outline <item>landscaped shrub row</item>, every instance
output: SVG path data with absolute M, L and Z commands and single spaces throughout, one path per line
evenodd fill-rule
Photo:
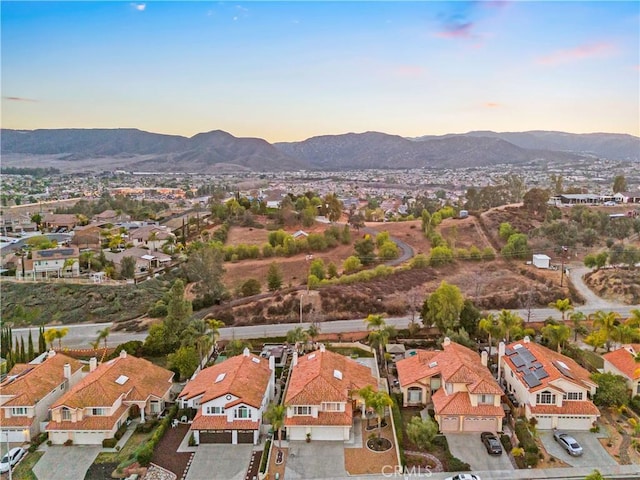
M 177 405 L 173 405 L 168 414 L 162 419 L 156 429 L 151 436 L 148 442 L 140 446 L 136 451 L 135 456 L 139 464 L 145 467 L 150 464 L 153 454 L 154 449 L 157 444 L 163 437 L 171 422 L 175 418 L 177 411 Z
M 538 462 L 539 449 L 528 428 L 526 421 L 521 419 L 516 422 L 515 428 L 515 432 L 520 444 L 519 446 L 525 450 L 525 464 L 528 466 L 535 467 Z
M 439 446 L 443 448 L 446 454 L 447 471 L 470 471 L 471 469 L 469 464 L 460 460 L 456 457 L 451 454 L 446 437 L 443 435 L 439 435 L 434 438 L 432 443 Z
M 393 403 L 391 410 L 393 418 L 394 423 L 396 428 L 396 444 L 398 448 L 400 456 L 401 465 L 404 467 L 406 464 L 406 459 L 403 446 L 403 439 L 402 418 L 401 413 L 399 408 L 399 404 L 402 400 L 402 394 L 392 394 L 391 396 Z
M 103 448 L 114 448 L 116 445 L 118 441 L 118 439 L 114 438 L 107 438 L 103 440 L 102 443 Z
M 511 440 L 509 436 L 503 433 L 500 437 L 501 442 L 506 452 L 511 452 L 513 448 L 513 446 Z
M 640 395 L 635 395 L 630 401 L 629 406 L 636 414 L 640 415 Z
M 31 453 L 35 452 L 40 445 L 48 439 L 48 434 L 46 433 L 40 433 L 36 438 L 32 440 L 28 450 Z
M 267 468 L 267 465 L 271 443 L 271 439 L 267 439 L 269 440 L 266 440 L 264 450 L 263 449 L 260 465 L 259 472 L 261 473 L 265 473 Z
M 135 433 L 148 433 L 150 432 L 158 425 L 159 421 L 158 419 L 150 419 L 145 422 L 141 423 L 136 426 Z

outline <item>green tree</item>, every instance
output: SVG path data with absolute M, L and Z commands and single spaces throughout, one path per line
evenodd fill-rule
M 362 267 L 362 263 L 357 256 L 349 256 L 343 263 L 343 269 L 345 274 L 349 274 L 357 271 Z
M 368 336 L 368 339 L 372 347 L 378 350 L 378 358 L 381 364 L 385 360 L 384 353 L 385 345 L 389 343 L 390 338 L 394 337 L 396 333 L 395 329 L 392 325 L 387 325 L 383 316 L 378 314 L 371 314 L 364 320 L 367 324 L 367 328 L 370 332 Z
M 605 312 L 600 310 L 596 312 L 592 316 L 594 328 L 600 329 L 602 331 L 605 338 L 605 342 L 607 353 L 610 349 L 610 341 L 612 338 L 612 333 L 615 326 L 619 323 L 620 315 L 616 312 Z
M 343 205 L 341 201 L 337 197 L 334 193 L 328 193 L 324 198 L 324 204 L 326 209 L 325 214 L 331 222 L 337 222 L 340 218 L 342 213 Z
M 454 261 L 453 251 L 447 246 L 441 245 L 432 248 L 430 252 L 429 261 L 429 265 L 435 267 L 451 263 Z
M 315 343 L 315 339 L 320 335 L 320 328 L 317 323 L 314 322 L 307 328 L 306 332 L 308 337 Z
M 223 278 L 225 271 L 223 264 L 224 260 L 222 250 L 210 246 L 205 247 L 191 254 L 186 264 L 185 271 L 190 282 L 196 282 L 194 290 L 197 294 L 209 297 L 213 303 L 218 303 L 225 298 L 227 293 L 223 282 Z
M 365 400 L 366 406 L 373 409 L 376 414 L 378 427 L 378 442 L 380 442 L 381 434 L 381 426 L 382 420 L 385 416 L 387 408 L 392 406 L 393 402 L 389 394 L 383 391 L 372 392 L 361 389 L 361 395 Z
M 489 314 L 480 320 L 478 326 L 479 330 L 486 333 L 488 336 L 488 340 L 491 351 L 493 345 L 492 338 L 498 337 L 502 335 L 502 331 L 501 326 L 497 320 L 494 314 Z
M 169 354 L 167 358 L 169 367 L 178 371 L 182 379 L 187 379 L 192 376 L 198 366 L 198 354 L 196 350 L 193 346 L 182 346 L 174 353 Z
M 614 178 L 613 185 L 613 193 L 616 193 L 623 192 L 627 191 L 627 184 L 626 179 L 624 175 L 618 175 Z
M 626 405 L 628 402 L 629 397 L 627 393 L 627 388 L 625 378 L 619 375 L 615 375 L 611 373 L 594 373 L 591 378 L 597 383 L 598 387 L 594 399 L 594 403 L 598 406 L 608 407 Z
M 334 262 L 330 262 L 327 268 L 327 276 L 329 279 L 333 278 L 337 278 L 339 275 L 337 267 Z
M 104 344 L 104 348 L 106 351 L 107 347 L 107 341 L 110 334 L 110 327 L 107 327 L 103 329 L 96 332 L 98 336 L 96 340 L 98 343 L 102 341 Z
M 385 260 L 389 260 L 397 258 L 399 255 L 399 250 L 397 245 L 392 241 L 388 241 L 380 245 L 378 251 L 380 257 Z
M 224 350 L 227 357 L 231 357 L 241 355 L 244 351 L 245 348 L 249 348 L 250 351 L 252 346 L 248 341 L 240 339 L 232 339 L 226 346 Z
M 522 329 L 523 319 L 516 314 L 508 310 L 504 309 L 498 314 L 497 320 L 500 326 L 501 330 L 504 334 L 506 338 L 506 342 L 509 343 L 511 339 L 511 335 L 516 333 Z
M 120 263 L 121 273 L 122 278 L 129 279 L 133 279 L 135 275 L 136 263 L 135 257 L 130 256 L 126 256 L 122 258 Z
M 478 327 L 478 323 L 481 317 L 481 313 L 475 306 L 472 300 L 468 299 L 464 299 L 463 307 L 460 313 L 460 327 L 465 329 L 470 335 L 475 335 L 477 331 Z
M 518 231 L 512 227 L 510 223 L 506 222 L 504 222 L 500 224 L 499 229 L 499 237 L 506 242 L 507 241 L 508 241 L 511 236 L 512 235 L 518 233 Z
M 529 212 L 535 215 L 545 216 L 548 207 L 549 195 L 548 189 L 532 188 L 523 196 L 523 207 Z
M 265 417 L 271 425 L 273 430 L 277 432 L 278 440 L 278 449 L 281 450 L 281 438 L 282 440 L 281 430 L 284 425 L 286 414 L 287 407 L 285 405 L 272 403 L 267 410 Z
M 301 353 L 302 353 L 304 345 L 307 341 L 309 337 L 308 336 L 307 332 L 304 331 L 302 327 L 299 326 L 287 332 L 286 339 L 289 344 L 295 345 L 296 349 Z
M 34 359 L 36 355 L 35 356 L 34 346 L 31 329 L 29 329 L 28 343 L 27 360 L 28 361 L 30 361 Z
M 261 285 L 258 279 L 247 279 L 242 285 L 240 290 L 243 297 L 247 297 L 255 295 L 260 294 L 261 290 Z
M 424 420 L 417 416 L 414 416 L 406 427 L 406 432 L 410 441 L 422 450 L 431 450 L 433 440 L 438 433 L 438 426 L 429 416 Z
M 502 248 L 501 253 L 506 259 L 525 259 L 531 256 L 531 250 L 528 244 L 528 239 L 526 235 L 521 233 L 511 234 L 506 245 Z
M 571 311 L 575 308 L 571 305 L 571 301 L 568 297 L 564 299 L 559 299 L 554 302 L 549 303 L 549 307 L 553 308 L 559 311 L 562 317 L 562 321 L 565 321 L 565 317 L 567 312 Z
M 570 338 L 571 332 L 569 327 L 563 324 L 558 324 L 556 325 L 550 324 L 544 327 L 543 327 L 541 331 L 543 338 L 547 339 L 551 345 L 556 347 L 558 353 L 561 353 L 561 348 L 564 343 Z
M 367 234 L 362 239 L 355 242 L 354 247 L 357 256 L 363 265 L 369 265 L 375 261 L 375 245 L 371 236 Z
M 281 288 L 282 284 L 282 274 L 280 269 L 276 262 L 272 262 L 268 269 L 267 276 L 267 283 L 269 291 L 275 291 Z
M 309 271 L 310 275 L 314 275 L 316 277 L 320 280 L 323 280 L 325 277 L 325 265 L 323 259 L 315 259 L 310 263 Z
M 583 335 L 587 333 L 587 331 L 583 324 L 586 319 L 586 317 L 584 313 L 578 311 L 574 311 L 569 315 L 569 319 L 573 325 L 574 335 L 574 342 L 577 342 L 577 338 L 579 334 Z
M 459 288 L 444 281 L 442 281 L 440 285 L 428 298 L 428 308 L 426 314 L 426 320 L 429 325 L 435 324 L 441 332 L 458 327 L 459 323 L 460 314 L 464 305 L 464 299 Z
M 40 326 L 39 328 L 38 349 L 38 353 L 43 354 L 46 350 L 47 352 L 47 342 L 45 336 L 45 331 L 44 326 Z

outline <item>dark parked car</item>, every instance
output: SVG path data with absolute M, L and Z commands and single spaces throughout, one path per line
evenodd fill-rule
M 493 433 L 487 432 L 483 432 L 481 435 L 481 439 L 486 448 L 488 453 L 492 455 L 502 455 L 502 447 L 500 442 L 497 437 Z
M 579 443 L 571 436 L 567 434 L 558 431 L 554 431 L 553 436 L 556 441 L 572 456 L 580 456 L 583 454 L 583 450 Z

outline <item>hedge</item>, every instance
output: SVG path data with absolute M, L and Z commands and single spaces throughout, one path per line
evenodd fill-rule
M 150 464 L 154 448 L 164 435 L 170 424 L 175 417 L 178 410 L 177 405 L 173 405 L 166 416 L 162 419 L 148 441 L 137 449 L 135 455 L 138 462 L 141 466 L 145 467 Z
M 507 452 L 511 452 L 513 448 L 513 446 L 511 440 L 509 436 L 503 433 L 500 437 L 501 442 L 504 448 Z
M 515 425 L 515 432 L 520 444 L 519 446 L 525 450 L 525 462 L 527 466 L 535 467 L 538 462 L 539 449 L 528 428 L 527 422 L 520 418 Z
M 471 469 L 469 464 L 459 459 L 451 454 L 446 437 L 443 435 L 437 435 L 432 442 L 433 444 L 442 447 L 445 451 L 446 457 L 447 471 L 470 471 Z
M 116 438 L 107 438 L 103 440 L 102 443 L 103 448 L 113 448 L 117 445 L 118 439 Z
M 403 427 L 402 418 L 399 407 L 399 403 L 398 398 L 402 401 L 402 394 L 392 394 L 391 396 L 393 403 L 391 409 L 393 420 L 395 425 L 396 437 L 396 444 L 398 447 L 402 467 L 406 465 L 405 455 L 403 445 Z
M 629 406 L 636 414 L 640 415 L 640 395 L 635 395 L 630 401 Z
M 266 472 L 267 467 L 267 463 L 269 455 L 269 452 L 271 444 L 271 439 L 267 439 L 269 440 L 266 440 L 264 449 L 262 454 L 259 472 L 264 473 Z

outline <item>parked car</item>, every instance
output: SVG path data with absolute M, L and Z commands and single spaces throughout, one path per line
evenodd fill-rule
M 481 480 L 481 479 L 478 475 L 472 474 L 458 474 L 451 477 L 448 477 L 444 480 Z
M 10 450 L 0 461 L 0 473 L 5 473 L 9 471 L 13 466 L 17 464 L 22 457 L 27 453 L 25 449 L 17 447 Z
M 493 433 L 489 432 L 481 432 L 481 439 L 488 453 L 492 455 L 502 455 L 502 447 L 500 442 L 497 437 Z
M 575 456 L 580 456 L 583 454 L 583 450 L 579 443 L 571 436 L 567 434 L 558 431 L 554 431 L 553 436 L 555 441 L 557 441 L 570 455 Z

